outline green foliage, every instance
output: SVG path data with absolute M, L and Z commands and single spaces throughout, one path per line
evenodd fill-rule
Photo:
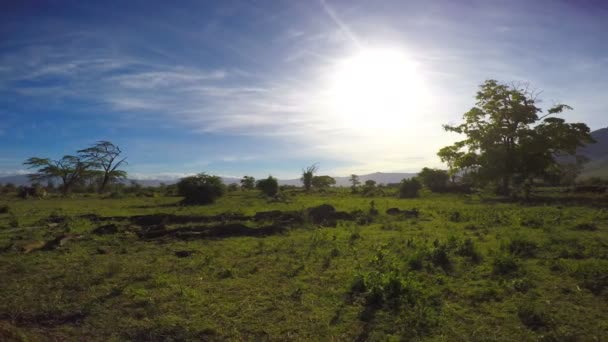
M 533 330 L 538 330 L 550 327 L 552 321 L 551 317 L 544 307 L 532 301 L 524 301 L 518 308 L 517 314 L 522 323 L 527 327 Z
M 351 195 L 349 189 L 335 188 L 329 194 L 309 193 L 288 189 L 283 193 L 290 202 L 274 202 L 256 192 L 238 191 L 219 198 L 210 206 L 178 206 L 181 198 L 136 196 L 159 189 L 118 187 L 126 196 L 111 201 L 95 194 L 36 201 L 17 200 L 13 194 L 0 198 L 0 205 L 10 205 L 10 214 L 0 214 L 0 318 L 0 334 L 4 339 L 53 340 L 376 340 L 433 341 L 451 339 L 466 341 L 599 340 L 608 334 L 605 309 L 608 211 L 599 206 L 605 197 L 589 194 L 590 202 L 567 202 L 569 194 L 555 191 L 544 205 L 522 205 L 514 202 L 496 203 L 494 199 L 450 194 L 426 195 L 405 202 L 394 197 L 369 198 Z M 301 219 L 305 210 L 328 203 L 345 216 L 335 227 L 319 227 Z M 419 209 L 418 220 L 384 214 L 388 208 Z M 93 231 L 108 224 L 118 228 L 114 234 L 96 235 Z M 259 212 L 272 212 L 278 215 L 259 221 L 252 218 Z M 595 230 L 576 230 L 576 224 L 593 223 Z M 533 259 L 524 257 L 532 243 L 537 246 Z M 145 237 L 143 232 L 164 234 L 159 238 Z M 529 220 L 541 220 L 542 224 L 522 225 Z M 200 314 L 207 306 L 214 315 Z M 379 213 L 373 217 L 367 213 L 372 208 Z
M 494 275 L 511 275 L 515 273 L 519 270 L 519 265 L 516 259 L 512 256 L 508 254 L 498 254 L 494 259 L 492 265 L 492 270 Z
M 578 264 L 573 271 L 573 275 L 581 281 L 581 285 L 596 295 L 602 294 L 608 286 L 608 260 L 585 260 Z
M 354 174 L 351 174 L 349 180 L 349 181 L 351 184 L 351 191 L 352 193 L 356 193 L 359 185 L 361 184 L 360 180 L 358 175 Z
M 90 174 L 91 164 L 77 156 L 67 155 L 58 160 L 52 160 L 48 158 L 31 157 L 22 164 L 29 166 L 27 167 L 31 169 L 36 169 L 35 173 L 29 175 L 29 178 L 34 182 L 46 180 L 54 178 L 58 178 L 62 180 L 62 192 L 66 194 L 79 182 L 84 178 Z
M 182 178 L 177 185 L 179 195 L 184 197 L 183 203 L 188 205 L 197 204 L 211 204 L 225 193 L 225 187 L 220 177 L 208 175 L 204 173 L 197 174 L 199 175 Z
M 250 190 L 254 189 L 255 185 L 255 178 L 251 176 L 245 176 L 240 180 L 241 188 L 244 190 Z
M 122 151 L 118 146 L 109 141 L 99 141 L 88 148 L 78 151 L 80 158 L 88 163 L 89 167 L 95 169 L 99 170 L 100 180 L 98 189 L 100 193 L 104 191 L 108 185 L 121 179 L 126 179 L 127 175 L 127 172 L 118 168 L 127 164 L 126 158 L 121 158 Z
M 532 93 L 527 86 L 507 85 L 488 79 L 480 88 L 476 97 L 476 106 L 463 115 L 464 122 L 456 126 L 444 125 L 445 130 L 466 135 L 466 139 L 440 150 L 438 154 L 442 160 L 448 163 L 452 174 L 457 170 L 473 175 L 478 182 L 495 182 L 500 184 L 499 188 L 503 194 L 508 194 L 513 181 L 522 184 L 534 177 L 542 177 L 558 164 L 556 155 L 575 155 L 577 147 L 594 141 L 589 133 L 589 128 L 583 123 L 566 124 L 563 119 L 547 116 L 561 113 L 564 109 L 571 109 L 568 105 L 559 104 L 549 109 L 547 115 L 539 116 L 542 111 L 536 104 L 536 94 Z
M 535 242 L 524 239 L 519 237 L 510 241 L 508 245 L 508 251 L 513 255 L 521 257 L 532 257 L 535 255 L 538 248 L 537 244 Z
M 300 180 L 302 181 L 304 188 L 306 191 L 310 191 L 313 185 L 312 183 L 314 175 L 314 174 L 318 169 L 318 164 L 314 164 L 302 170 L 302 176 Z
M 474 263 L 480 263 L 482 260 L 482 256 L 471 238 L 466 238 L 464 242 L 459 245 L 456 250 L 455 253 L 460 256 L 467 257 Z
M 328 188 L 331 186 L 336 184 L 336 180 L 335 179 L 331 177 L 326 175 L 321 175 L 323 176 L 313 176 L 312 181 L 311 180 L 313 188 L 322 189 Z
M 421 183 L 415 177 L 410 179 L 403 179 L 400 184 L 399 189 L 399 198 L 414 198 L 419 196 L 419 192 L 422 187 Z
M 446 190 L 448 181 L 449 179 L 449 175 L 447 171 L 436 169 L 430 169 L 426 167 L 419 172 L 417 177 L 423 185 L 433 192 L 442 192 Z
M 279 189 L 278 183 L 277 179 L 271 176 L 270 175 L 267 179 L 258 180 L 256 184 L 256 188 L 260 190 L 266 195 L 271 197 L 276 195 L 278 193 Z

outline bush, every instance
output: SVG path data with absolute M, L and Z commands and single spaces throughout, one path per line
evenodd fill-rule
M 494 259 L 493 264 L 493 274 L 498 275 L 506 275 L 515 273 L 520 268 L 514 257 L 509 255 L 499 255 Z
M 277 179 L 271 176 L 270 176 L 266 179 L 258 180 L 256 183 L 256 188 L 262 191 L 265 195 L 270 196 L 275 196 L 278 192 L 279 188 L 278 184 Z
M 8 205 L 0 205 L 0 214 L 4 214 L 9 213 L 10 209 Z
M 536 251 L 538 247 L 536 243 L 531 241 L 526 240 L 521 238 L 516 238 L 509 242 L 508 248 L 509 252 L 514 255 L 527 258 L 532 257 L 536 254 Z
M 413 198 L 418 197 L 419 193 L 419 191 L 422 187 L 421 183 L 415 178 L 410 178 L 412 179 L 403 179 L 400 185 L 399 190 L 399 198 Z
M 460 244 L 456 250 L 456 254 L 460 256 L 467 257 L 474 263 L 478 263 L 481 262 L 482 258 L 481 254 L 477 249 L 473 241 L 469 238 L 468 238 L 461 244 Z
M 418 174 L 418 177 L 421 181 L 427 188 L 433 192 L 443 192 L 446 190 L 448 181 L 449 181 L 449 176 L 447 172 L 443 170 L 434 169 L 430 169 L 426 167 Z
M 221 178 L 217 176 L 213 176 L 202 173 L 195 176 L 187 177 L 180 180 L 177 185 L 179 195 L 184 197 L 183 204 L 209 204 L 214 202 L 218 198 L 222 196 L 225 192 L 225 186 L 222 182 Z

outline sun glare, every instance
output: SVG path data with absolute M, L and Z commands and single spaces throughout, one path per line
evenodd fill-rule
M 395 49 L 364 49 L 354 55 L 340 60 L 333 66 L 333 70 L 330 74 L 328 103 L 330 112 L 342 124 L 353 129 L 378 129 L 387 130 L 399 128 L 408 121 L 408 114 L 414 113 L 419 110 L 424 100 L 424 85 L 417 71 L 416 64 L 402 51 Z

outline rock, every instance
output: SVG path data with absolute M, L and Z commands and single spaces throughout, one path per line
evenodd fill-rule
M 92 231 L 94 234 L 99 235 L 103 235 L 114 234 L 118 232 L 118 227 L 114 224 L 107 224 L 109 225 L 104 225 L 97 228 Z

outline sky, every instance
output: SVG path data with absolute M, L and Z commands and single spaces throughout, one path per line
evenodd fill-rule
M 219 1 L 5 1 L 0 4 L 0 175 L 25 173 L 24 160 L 33 156 L 59 158 L 100 140 L 111 140 L 128 156 L 130 177 L 167 179 L 200 172 L 237 177 L 245 175 L 296 178 L 305 166 L 318 163 L 320 173 L 341 176 L 374 172 L 416 172 L 425 166 L 441 167 L 436 151 L 460 138 L 441 129 L 443 124 L 456 124 L 473 105 L 476 89 L 486 78 L 509 82 L 527 82 L 540 93 L 545 108 L 562 101 L 575 109 L 562 115 L 568 121 L 586 122 L 592 130 L 608 127 L 608 3 L 599 1 L 396 1 L 317 0 Z

